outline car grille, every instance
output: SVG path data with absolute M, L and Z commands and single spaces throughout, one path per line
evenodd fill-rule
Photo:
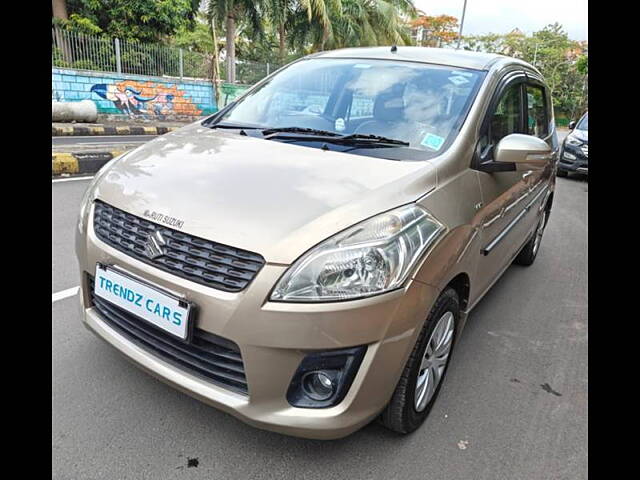
M 191 338 L 188 343 L 175 338 L 123 309 L 94 294 L 94 278 L 88 274 L 88 279 L 91 303 L 100 314 L 103 321 L 130 341 L 160 358 L 204 379 L 238 393 L 249 395 L 243 362 L 239 347 L 231 341 L 194 327 Z
M 98 238 L 113 247 L 137 259 L 160 269 L 203 285 L 230 292 L 241 292 L 255 277 L 266 261 L 258 254 L 220 244 L 183 233 L 148 221 L 96 200 L 94 211 L 94 229 Z M 149 255 L 150 235 L 160 233 L 164 242 L 154 257 Z

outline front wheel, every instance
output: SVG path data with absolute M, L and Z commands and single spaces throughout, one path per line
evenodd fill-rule
M 447 288 L 436 301 L 424 325 L 413 350 L 409 358 L 390 402 L 381 415 L 381 423 L 391 430 L 403 434 L 413 432 L 424 422 L 437 398 L 449 363 L 460 315 L 458 294 L 452 288 Z

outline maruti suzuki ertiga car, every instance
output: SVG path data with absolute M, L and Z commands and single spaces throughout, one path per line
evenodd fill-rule
M 328 439 L 346 436 L 377 418 L 390 429 L 405 434 L 421 426 L 439 394 L 455 344 L 472 309 L 511 263 L 529 265 L 536 259 L 553 201 L 557 146 L 550 92 L 539 71 L 527 63 L 499 55 L 402 46 L 336 50 L 305 57 L 273 73 L 213 116 L 160 137 L 111 161 L 99 172 L 83 198 L 77 231 L 83 317 L 87 327 L 145 370 L 177 388 L 256 427 L 301 437 Z

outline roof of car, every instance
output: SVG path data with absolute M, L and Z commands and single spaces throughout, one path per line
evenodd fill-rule
M 480 70 L 489 70 L 492 65 L 502 60 L 511 60 L 515 63 L 527 64 L 519 60 L 496 54 L 449 49 L 408 46 L 397 46 L 396 52 L 392 52 L 392 47 L 386 46 L 384 47 L 349 48 L 321 52 L 313 57 L 336 58 L 362 58 L 411 61 L 428 63 Z

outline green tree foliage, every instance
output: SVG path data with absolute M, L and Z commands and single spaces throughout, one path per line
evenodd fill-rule
M 57 23 L 83 33 L 102 33 L 119 38 L 151 42 L 163 41 L 185 26 L 193 26 L 193 21 L 199 6 L 200 0 L 67 0 L 66 4 L 69 15 L 69 21 L 57 20 Z
M 538 68 L 545 78 L 550 88 L 557 117 L 574 118 L 586 110 L 588 101 L 587 88 L 587 58 L 584 43 L 570 40 L 560 24 L 554 23 L 528 36 L 517 30 L 504 35 L 490 34 L 486 35 L 463 37 L 463 48 L 469 50 L 503 54 L 524 60 Z
M 311 52 L 337 48 L 382 45 L 394 44 L 403 45 L 411 44 L 410 29 L 407 20 L 416 16 L 416 11 L 412 1 L 406 0 L 345 0 L 331 1 L 325 0 L 323 8 L 307 8 L 304 1 L 298 4 L 289 22 L 290 38 L 292 45 L 302 46 L 306 52 Z
M 582 55 L 577 59 L 576 63 L 576 67 L 581 74 L 586 75 L 588 74 L 588 55 Z

